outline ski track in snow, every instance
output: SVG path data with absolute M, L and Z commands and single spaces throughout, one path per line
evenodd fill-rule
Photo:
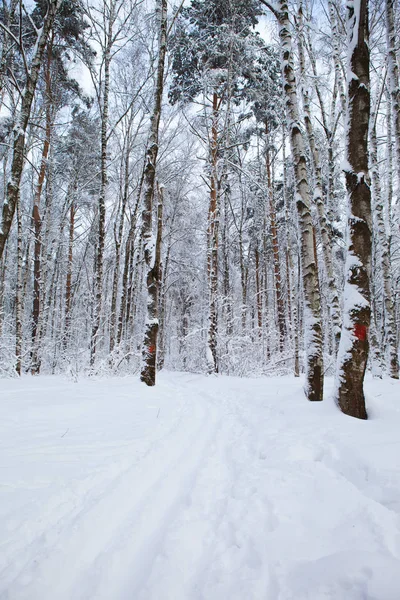
M 329 385 L 324 403 L 308 403 L 303 397 L 300 381 L 292 378 L 246 379 L 163 373 L 156 388 L 148 389 L 133 378 L 70 382 L 60 377 L 44 377 L 0 382 L 0 491 L 0 600 L 398 600 L 400 587 L 400 392 L 399 382 L 368 380 L 370 421 L 362 422 L 343 416 L 329 399 Z

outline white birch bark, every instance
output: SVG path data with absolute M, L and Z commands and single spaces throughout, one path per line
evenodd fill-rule
M 159 129 L 161 114 L 164 83 L 165 62 L 167 49 L 167 0 L 158 0 L 157 7 L 160 21 L 159 50 L 157 72 L 154 95 L 154 100 L 146 164 L 144 174 L 144 206 L 142 214 L 142 235 L 146 270 L 147 300 L 147 314 L 142 352 L 142 359 L 141 380 L 149 386 L 154 386 L 156 381 L 157 349 L 158 330 L 159 326 L 158 315 L 158 306 L 160 275 L 160 262 L 157 253 L 157 241 L 153 233 L 153 204 L 156 181 L 156 171 L 159 142 Z
M 374 206 L 374 211 L 377 235 L 379 246 L 380 269 L 382 274 L 385 315 L 385 331 L 384 340 L 387 346 L 387 351 L 389 355 L 389 372 L 391 378 L 399 379 L 399 366 L 396 333 L 395 308 L 392 292 L 392 277 L 389 246 L 384 217 L 384 210 L 378 159 L 378 145 L 376 127 L 377 108 L 371 112 L 370 127 L 370 165 Z
M 108 137 L 109 104 L 110 84 L 110 69 L 112 56 L 111 53 L 114 40 L 113 28 L 115 20 L 115 2 L 112 0 L 110 3 L 107 27 L 105 34 L 104 59 L 104 82 L 101 111 L 101 180 L 100 193 L 98 201 L 98 236 L 96 254 L 94 314 L 90 345 L 90 363 L 93 367 L 95 361 L 97 348 L 99 340 L 100 327 L 103 299 L 103 283 L 104 261 L 105 233 L 106 207 L 106 196 L 108 184 L 108 168 L 107 159 Z
M 301 83 L 300 87 L 303 103 L 305 125 L 308 141 L 314 177 L 314 201 L 317 209 L 319 228 L 321 237 L 324 262 L 328 285 L 329 295 L 328 299 L 329 303 L 328 309 L 331 317 L 335 354 L 337 351 L 340 339 L 341 319 L 338 293 L 335 275 L 333 266 L 332 247 L 332 241 L 330 238 L 327 218 L 325 209 L 326 205 L 326 198 L 323 192 L 322 169 L 320 159 L 320 153 L 316 141 L 312 122 L 311 101 L 306 82 L 306 69 L 303 39 L 303 21 L 302 8 L 300 7 L 298 15 L 299 19 L 298 44 L 299 60 L 301 79 Z
M 276 8 L 266 1 L 262 0 L 267 7 L 273 10 L 278 22 L 281 47 L 283 76 L 289 132 L 295 172 L 296 192 L 296 204 L 299 222 L 301 241 L 301 256 L 302 278 L 304 294 L 304 314 L 306 365 L 306 379 L 305 392 L 308 400 L 323 400 L 323 354 L 321 316 L 321 306 L 318 273 L 314 248 L 314 231 L 311 212 L 311 197 L 304 140 L 301 132 L 296 80 L 293 62 L 292 38 L 290 25 L 288 4 L 287 0 L 279 0 Z
M 26 74 L 26 84 L 22 92 L 20 109 L 13 132 L 13 151 L 10 177 L 7 186 L 7 192 L 2 211 L 2 219 L 0 231 L 0 261 L 3 255 L 5 246 L 11 227 L 19 195 L 21 178 L 25 160 L 25 152 L 26 134 L 30 118 L 32 104 L 35 93 L 47 41 L 54 22 L 55 17 L 62 0 L 51 0 L 48 4 L 48 9 L 42 27 L 37 33 L 37 41 L 34 50 L 31 64 Z
M 400 204 L 400 85 L 399 70 L 396 53 L 396 46 L 398 46 L 398 37 L 395 30 L 395 23 L 394 16 L 396 8 L 396 0 L 385 0 L 386 32 L 388 59 L 388 79 L 391 98 L 391 104 L 393 123 L 393 132 L 395 143 L 396 169 L 397 179 L 397 203 Z

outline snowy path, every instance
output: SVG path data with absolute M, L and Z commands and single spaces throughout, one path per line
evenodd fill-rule
M 250 380 L 164 373 L 157 388 L 147 389 L 133 378 L 72 382 L 54 376 L 0 382 L 0 600 L 400 600 L 400 384 L 388 381 L 369 381 L 368 385 L 371 420 L 365 423 L 342 416 L 329 400 L 315 405 L 304 401 L 300 382 L 290 378 Z

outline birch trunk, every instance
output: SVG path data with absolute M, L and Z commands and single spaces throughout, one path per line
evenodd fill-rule
M 25 150 L 26 134 L 30 118 L 32 104 L 35 93 L 47 41 L 55 19 L 61 0 L 50 0 L 48 4 L 48 10 L 42 26 L 38 33 L 38 37 L 37 42 L 29 71 L 26 75 L 27 79 L 25 87 L 22 93 L 20 111 L 13 132 L 13 150 L 10 177 L 7 186 L 7 191 L 2 210 L 2 219 L 0 231 L 0 261 L 3 255 L 5 246 L 11 227 L 20 190 L 20 185 L 25 159 Z
M 40 214 L 40 206 L 42 193 L 46 172 L 51 139 L 52 121 L 52 101 L 51 78 L 52 49 L 54 37 L 53 32 L 47 48 L 47 59 L 45 69 L 45 102 L 46 106 L 45 110 L 46 114 L 45 137 L 42 154 L 37 186 L 34 199 L 32 214 L 32 218 L 34 233 L 34 261 L 33 284 L 32 325 L 32 349 L 36 348 L 36 339 L 38 331 L 41 301 L 41 263 L 42 245 L 41 232 L 42 222 Z M 32 352 L 31 375 L 39 374 L 40 369 L 39 364 L 35 361 L 34 350 Z
M 328 280 L 329 300 L 329 311 L 331 318 L 334 343 L 334 349 L 336 355 L 340 339 L 341 321 L 339 299 L 333 265 L 332 248 L 332 241 L 329 234 L 328 222 L 325 209 L 326 205 L 326 199 L 323 192 L 322 170 L 319 149 L 316 142 L 312 121 L 311 106 L 311 99 L 306 84 L 306 68 L 304 51 L 303 32 L 303 19 L 302 8 L 300 7 L 298 12 L 299 20 L 298 45 L 300 72 L 302 80 L 300 88 L 303 102 L 304 115 L 304 119 L 310 152 L 312 166 L 314 177 L 314 200 L 317 210 L 326 275 Z
M 129 159 L 130 155 L 129 140 L 129 129 L 128 129 L 126 145 L 127 144 L 125 157 L 124 158 L 124 179 L 118 226 L 115 222 L 114 229 L 115 253 L 115 264 L 113 277 L 111 307 L 110 324 L 110 344 L 109 348 L 111 354 L 114 349 L 117 332 L 117 306 L 118 286 L 120 275 L 121 252 L 121 248 L 123 233 L 126 207 L 128 199 L 129 187 Z
M 95 267 L 95 291 L 93 321 L 90 344 L 90 363 L 92 367 L 95 363 L 96 353 L 99 341 L 100 328 L 103 299 L 103 283 L 104 261 L 105 233 L 106 207 L 106 196 L 108 184 L 108 166 L 107 162 L 108 138 L 109 103 L 110 85 L 110 70 L 112 55 L 112 48 L 114 41 L 113 29 L 115 18 L 115 1 L 111 0 L 109 8 L 108 23 L 108 27 L 105 33 L 104 58 L 104 82 L 101 111 L 101 179 L 100 192 L 98 202 L 98 234 Z
M 369 350 L 371 254 L 372 250 L 372 238 L 371 197 L 368 167 L 368 133 L 370 113 L 370 91 L 368 29 L 368 0 L 348 0 L 347 8 L 348 58 L 348 94 L 345 173 L 349 208 L 347 237 L 348 236 L 342 331 L 337 364 L 336 398 L 343 413 L 362 419 L 367 419 L 363 385 Z
M 61 232 L 57 235 L 53 236 L 51 231 L 53 222 L 52 213 L 52 208 L 54 197 L 54 167 L 52 163 L 53 158 L 50 156 L 47 168 L 46 201 L 43 221 L 46 225 L 43 233 L 42 228 L 44 224 L 40 223 L 40 254 L 38 257 L 39 271 L 37 271 L 37 277 L 39 274 L 38 313 L 38 318 L 36 326 L 35 336 L 32 340 L 31 361 L 31 374 L 40 374 L 42 340 L 44 339 L 49 315 L 50 302 L 52 294 L 51 290 L 47 293 L 47 281 L 51 271 L 50 267 L 51 265 L 57 240 L 61 239 Z M 35 252 L 39 251 L 36 247 Z
M 399 379 L 399 367 L 396 334 L 395 307 L 392 295 L 392 278 L 389 247 L 384 218 L 384 211 L 379 170 L 378 155 L 378 145 L 376 127 L 376 114 L 378 107 L 371 112 L 370 127 L 370 163 L 375 216 L 377 235 L 379 243 L 380 266 L 383 282 L 383 290 L 385 314 L 385 335 L 387 347 L 389 355 L 389 373 L 391 378 Z
M 291 241 L 290 220 L 290 210 L 287 189 L 287 173 L 285 149 L 285 145 L 286 139 L 284 126 L 283 125 L 282 138 L 283 168 L 283 193 L 285 213 L 286 250 L 287 274 L 288 297 L 291 310 L 289 310 L 289 320 L 293 341 L 294 363 L 294 376 L 299 378 L 300 372 L 299 349 L 298 320 L 298 299 L 295 293 L 294 286 L 296 277 L 294 272 L 293 253 Z
M 268 124 L 266 121 L 265 126 L 266 142 L 267 146 L 266 151 L 266 162 L 267 182 L 269 201 L 269 211 L 271 231 L 271 237 L 273 257 L 274 277 L 274 282 L 279 336 L 279 351 L 283 351 L 286 334 L 285 314 L 282 290 L 282 282 L 280 260 L 278 238 L 278 233 L 274 194 L 274 187 L 271 175 L 271 166 L 269 142 L 269 137 Z
M 219 99 L 216 93 L 213 93 L 212 116 L 211 139 L 211 160 L 210 197 L 208 217 L 208 226 L 207 239 L 208 243 L 207 254 L 207 267 L 209 290 L 209 315 L 208 338 L 208 347 L 207 360 L 209 373 L 218 373 L 219 369 L 217 347 L 218 323 L 218 309 L 217 305 L 218 287 L 218 244 L 219 222 L 218 189 L 218 176 L 217 172 L 218 162 L 218 128 L 219 106 Z
M 22 244 L 23 238 L 22 223 L 20 202 L 20 198 L 18 198 L 17 205 L 17 273 L 16 296 L 16 336 L 15 343 L 16 363 L 15 368 L 16 372 L 20 377 L 22 369 L 22 329 L 23 283 L 23 253 Z
M 71 323 L 72 288 L 73 253 L 73 249 L 75 226 L 75 212 L 76 214 L 75 199 L 76 187 L 74 184 L 73 189 L 70 209 L 68 249 L 67 272 L 65 294 L 65 320 L 63 340 L 64 351 L 67 347 L 70 335 Z
M 5 91 L 5 79 L 7 71 L 13 63 L 15 48 L 12 40 L 7 32 L 3 31 L 2 47 L 0 65 L 0 112 L 2 110 Z M 16 10 L 18 5 L 18 0 L 11 0 L 9 8 L 4 0 L 2 4 L 3 10 L 2 18 L 10 31 L 15 23 Z
M 396 46 L 398 46 L 398 37 L 396 34 L 394 17 L 396 0 L 385 0 L 386 32 L 388 59 L 388 79 L 391 98 L 391 103 L 393 123 L 393 131 L 395 142 L 396 168 L 397 177 L 398 203 L 400 203 L 400 87 L 399 70 L 396 53 Z
M 157 5 L 160 21 L 159 53 L 158 60 L 156 85 L 155 87 L 153 112 L 151 120 L 151 128 L 144 177 L 144 208 L 142 214 L 142 236 L 144 244 L 144 256 L 147 273 L 146 281 L 147 285 L 147 317 L 145 329 L 142 353 L 143 362 L 141 372 L 141 380 L 149 386 L 154 386 L 156 381 L 157 341 L 159 324 L 158 319 L 158 304 L 160 273 L 160 263 L 157 256 L 156 245 L 153 234 L 152 216 L 159 138 L 159 128 L 161 113 L 164 82 L 165 61 L 167 48 L 167 0 L 158 0 Z
M 335 72 L 343 118 L 346 116 L 346 97 L 343 73 L 343 69 L 340 57 L 340 48 L 341 42 L 339 37 L 339 33 L 337 21 L 337 14 L 333 0 L 328 0 L 329 17 L 332 35 L 333 59 Z
M 301 132 L 296 80 L 294 70 L 293 61 L 292 38 L 290 28 L 288 4 L 287 0 L 279 0 L 277 11 L 266 0 L 262 0 L 265 5 L 272 9 L 278 21 L 281 46 L 282 65 L 287 114 L 289 122 L 290 141 L 294 165 L 296 188 L 296 203 L 300 228 L 302 277 L 304 296 L 304 315 L 305 337 L 306 367 L 306 378 L 305 393 L 308 399 L 314 401 L 323 400 L 323 355 L 320 296 L 318 273 L 314 250 L 314 231 L 311 212 L 311 196 L 307 168 L 307 163 L 304 140 Z
M 118 319 L 117 340 L 117 344 L 120 344 L 122 339 L 124 325 L 129 321 L 129 312 L 128 307 L 130 295 L 130 283 L 132 279 L 133 260 L 135 252 L 134 241 L 141 195 L 144 179 L 144 167 L 141 172 L 141 176 L 138 188 L 137 197 L 135 207 L 130 216 L 130 225 L 125 246 L 125 251 L 124 266 L 122 278 L 122 287 L 120 309 Z

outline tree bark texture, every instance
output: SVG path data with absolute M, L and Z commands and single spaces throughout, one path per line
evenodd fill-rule
M 2 219 L 0 231 L 0 261 L 3 255 L 5 246 L 11 227 L 18 199 L 22 174 L 25 158 L 25 148 L 26 134 L 30 117 L 32 104 L 48 38 L 54 22 L 61 0 L 51 0 L 48 4 L 48 10 L 42 26 L 38 33 L 38 38 L 31 64 L 29 71 L 26 75 L 27 78 L 25 87 L 22 92 L 20 111 L 13 132 L 13 150 L 10 177 L 7 186 L 7 191 L 2 210 Z
M 388 59 L 388 80 L 391 98 L 391 103 L 393 122 L 393 131 L 395 142 L 396 164 L 398 195 L 398 202 L 400 202 L 400 85 L 399 70 L 396 53 L 396 47 L 398 47 L 398 38 L 395 27 L 395 8 L 396 0 L 385 0 L 386 32 Z
M 40 370 L 39 362 L 35 360 L 34 351 L 39 322 L 41 299 L 41 263 L 42 245 L 41 232 L 42 222 L 40 214 L 40 206 L 44 181 L 46 173 L 49 152 L 51 140 L 52 118 L 52 101 L 51 76 L 52 50 L 54 35 L 51 33 L 51 38 L 47 46 L 47 59 L 45 65 L 45 108 L 46 114 L 45 137 L 42 153 L 40 168 L 33 206 L 32 213 L 32 220 L 34 232 L 34 260 L 33 283 L 32 327 L 32 354 L 31 375 L 39 374 Z
M 399 379 L 399 367 L 396 330 L 395 307 L 392 291 L 392 273 L 390 259 L 390 252 L 384 217 L 384 210 L 379 169 L 378 156 L 378 145 L 376 127 L 376 111 L 371 111 L 370 128 L 370 162 L 373 197 L 373 204 L 377 236 L 379 243 L 380 269 L 383 281 L 383 289 L 385 316 L 385 330 L 382 342 L 386 343 L 389 356 L 389 373 L 391 378 Z
M 144 175 L 144 206 L 142 214 L 142 235 L 144 251 L 145 266 L 147 270 L 146 278 L 147 290 L 147 315 L 142 352 L 142 359 L 141 380 L 149 386 L 154 386 L 156 382 L 157 342 L 159 324 L 158 317 L 158 304 L 160 277 L 160 256 L 157 257 L 157 240 L 154 239 L 152 217 L 154 196 L 156 180 L 156 170 L 159 140 L 159 132 L 164 84 L 165 61 L 167 48 L 167 0 L 158 0 L 157 6 L 159 11 L 160 25 L 159 51 L 156 83 L 154 95 L 154 103 L 151 121 L 151 128 Z M 163 201 L 161 195 L 159 202 Z
M 286 334 L 285 312 L 283 295 L 282 290 L 282 283 L 280 259 L 277 222 L 274 195 L 274 188 L 271 175 L 271 164 L 269 142 L 269 137 L 268 122 L 265 123 L 266 145 L 266 161 L 267 183 L 269 200 L 268 204 L 270 221 L 273 258 L 274 276 L 274 283 L 277 313 L 279 336 L 279 351 L 283 351 Z
M 18 197 L 17 204 L 17 275 L 16 296 L 16 300 L 15 304 L 16 308 L 16 332 L 15 345 L 16 361 L 15 368 L 16 372 L 20 377 L 22 369 L 22 320 L 23 298 L 23 250 L 22 245 L 23 241 L 22 220 L 21 215 L 20 200 Z
M 219 106 L 220 100 L 214 91 L 213 96 L 212 116 L 211 137 L 211 162 L 210 166 L 211 170 L 210 183 L 210 199 L 208 216 L 207 255 L 207 268 L 209 288 L 209 315 L 208 338 L 208 347 L 207 360 L 209 373 L 218 373 L 219 369 L 217 347 L 218 323 L 218 308 L 217 304 L 218 296 L 218 252 L 219 230 L 218 179 L 218 128 Z
M 300 7 L 298 15 L 299 19 L 298 44 L 300 71 L 302 80 L 300 88 L 303 102 L 305 126 L 310 150 L 311 161 L 314 177 L 314 200 L 317 210 L 319 227 L 321 239 L 325 270 L 328 282 L 329 298 L 329 312 L 331 317 L 334 342 L 335 354 L 337 351 L 340 339 L 341 321 L 339 299 L 333 265 L 332 248 L 332 240 L 330 239 L 328 223 L 326 215 L 326 197 L 324 197 L 323 188 L 322 171 L 319 148 L 317 146 L 312 121 L 311 104 L 311 100 L 305 80 L 306 76 L 306 68 L 304 51 L 303 28 L 303 21 L 302 8 Z
M 301 256 L 302 278 L 304 294 L 304 317 L 306 364 L 306 378 L 305 393 L 308 399 L 314 401 L 323 400 L 323 356 L 320 295 L 318 273 L 314 250 L 314 231 L 311 212 L 311 195 L 308 176 L 305 146 L 300 126 L 299 109 L 297 95 L 297 89 L 293 63 L 292 39 L 290 27 L 288 5 L 287 0 L 280 0 L 278 4 L 279 10 L 275 13 L 278 20 L 281 46 L 283 78 L 290 137 L 291 149 L 293 157 L 296 188 L 296 204 L 299 222 L 301 242 Z
M 343 311 L 343 321 L 337 368 L 336 393 L 339 406 L 344 413 L 361 419 L 367 419 L 363 385 L 369 350 L 371 254 L 372 250 L 372 238 L 371 195 L 368 168 L 368 136 L 370 112 L 370 90 L 368 28 L 368 0 L 348 0 L 347 8 L 348 58 L 348 95 L 345 174 L 348 199 L 348 239 Z
M 105 36 L 106 38 L 104 52 L 104 83 L 101 112 L 101 181 L 100 192 L 98 200 L 98 231 L 95 266 L 95 278 L 94 311 L 90 345 L 90 365 L 94 366 L 99 339 L 101 318 L 103 299 L 103 282 L 105 235 L 106 207 L 106 196 L 108 183 L 107 160 L 108 135 L 109 104 L 111 53 L 113 42 L 113 33 L 115 2 L 112 0 L 110 4 L 110 13 L 108 17 L 108 29 Z

